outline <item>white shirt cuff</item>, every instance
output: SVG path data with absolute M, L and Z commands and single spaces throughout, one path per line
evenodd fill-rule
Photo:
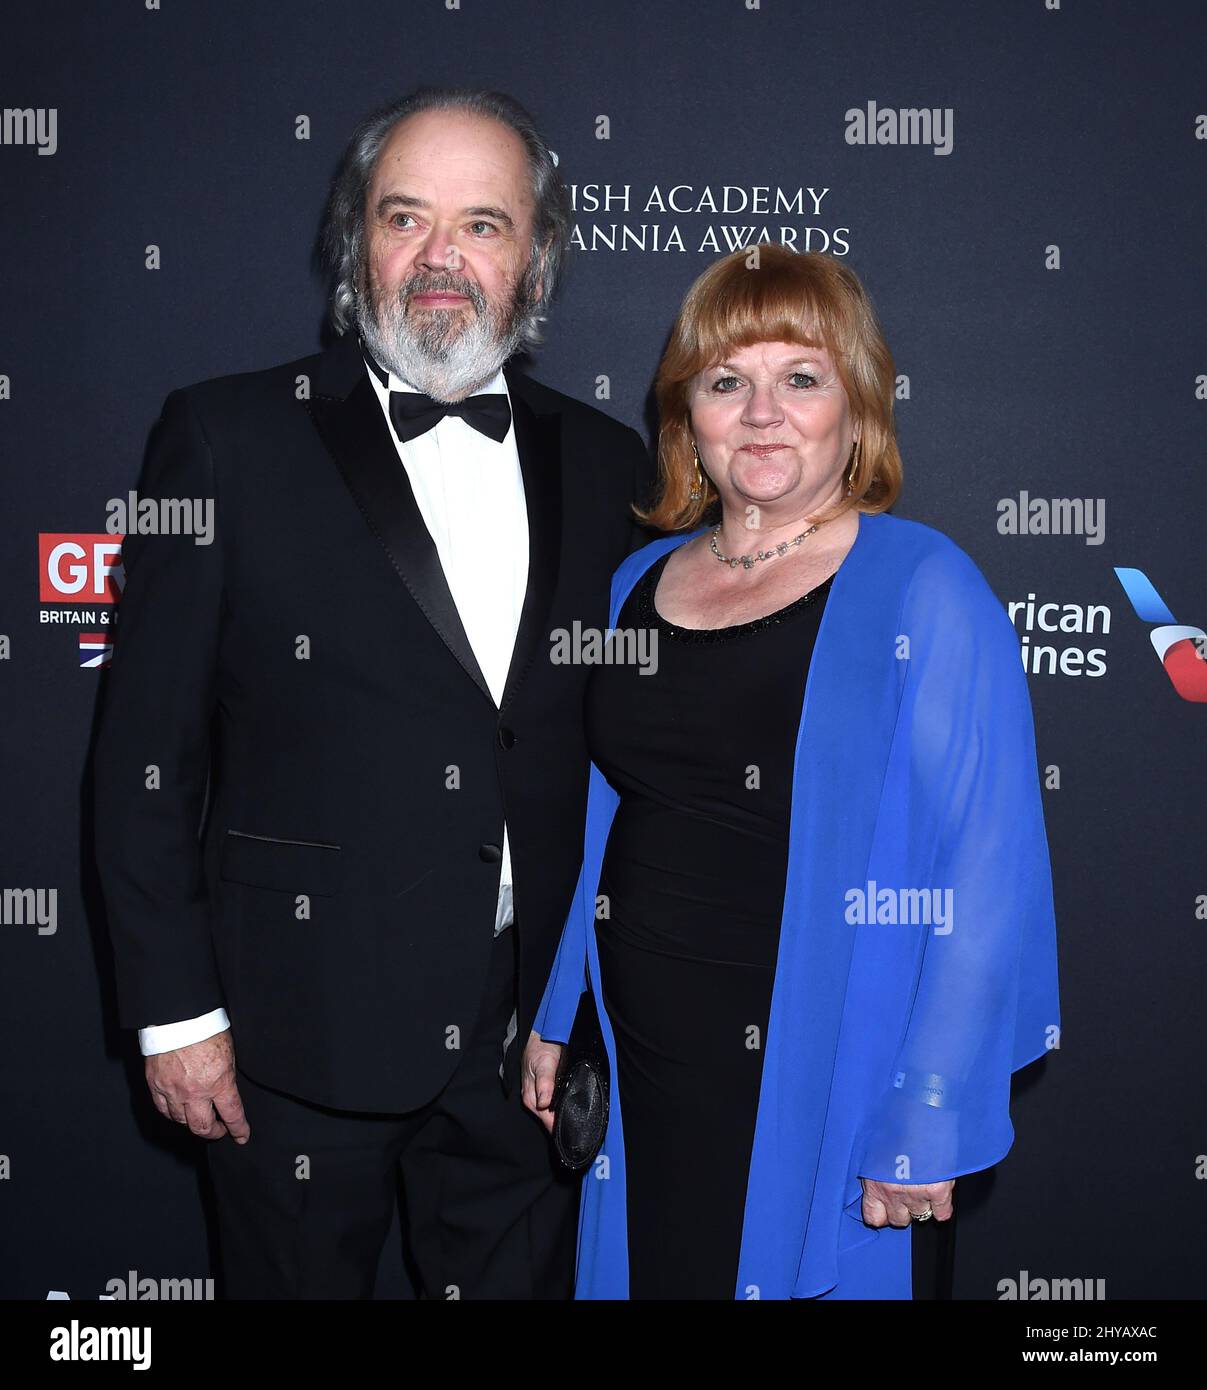
M 177 1049 L 205 1040 L 231 1027 L 225 1008 L 218 1008 L 200 1016 L 174 1023 L 149 1026 L 139 1029 L 139 1044 L 142 1055 L 153 1055 Z

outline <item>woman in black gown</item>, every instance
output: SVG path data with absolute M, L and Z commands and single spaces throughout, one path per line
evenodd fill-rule
M 783 913 L 793 792 L 810 770 L 794 766 L 809 665 L 833 580 L 859 533 L 859 511 L 885 511 L 900 490 L 900 463 L 891 422 L 892 362 L 865 297 L 851 273 L 832 258 L 761 246 L 757 265 L 738 252 L 705 273 L 689 292 L 659 371 L 661 493 L 646 518 L 655 529 L 680 533 L 711 526 L 655 559 L 630 592 L 614 625 L 649 632 L 657 664 L 599 664 L 589 680 L 585 714 L 590 757 L 619 795 L 604 854 L 594 923 L 603 1003 L 615 1040 L 618 1102 L 623 1113 L 628 1297 L 635 1299 L 735 1299 L 750 1171 Z M 865 1219 L 872 1226 L 951 1219 L 953 1180 L 916 1185 L 863 1178 Z M 561 1045 L 534 1032 L 525 1053 L 524 1102 L 548 1126 Z M 914 1254 L 933 1263 L 934 1250 L 914 1241 Z
M 615 1037 L 628 1146 L 627 1173 L 630 1291 L 633 1299 L 734 1297 L 745 1193 L 783 905 L 793 759 L 809 656 L 829 585 L 828 579 L 770 616 L 710 631 L 680 627 L 660 617 L 654 598 L 666 556 L 649 569 L 624 606 L 617 626 L 657 632 L 658 672 L 649 678 L 633 665 L 597 666 L 587 689 L 587 728 L 591 757 L 620 795 L 600 882 L 597 933 L 605 1000 Z M 709 1212 L 707 1225 L 692 1213 Z

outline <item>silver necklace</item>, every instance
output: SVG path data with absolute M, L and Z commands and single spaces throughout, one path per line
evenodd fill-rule
M 721 524 L 715 528 L 710 538 L 710 548 L 714 556 L 720 561 L 729 565 L 731 569 L 741 564 L 747 570 L 752 569 L 755 563 L 776 556 L 782 557 L 787 554 L 790 548 L 798 546 L 810 535 L 818 530 L 820 523 L 816 523 L 790 541 L 778 543 L 773 549 L 765 551 L 759 550 L 753 555 L 745 555 L 730 557 L 721 554 L 717 545 L 717 539 L 721 530 Z

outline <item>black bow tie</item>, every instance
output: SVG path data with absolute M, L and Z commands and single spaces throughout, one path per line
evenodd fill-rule
M 427 432 L 447 415 L 459 416 L 475 429 L 499 443 L 506 438 L 511 422 L 511 411 L 508 396 L 504 393 L 477 394 L 456 402 L 441 402 L 423 393 L 392 390 L 389 394 L 389 414 L 394 429 L 400 441 L 406 442 Z

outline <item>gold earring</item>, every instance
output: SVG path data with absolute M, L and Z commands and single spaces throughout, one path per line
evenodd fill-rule
M 700 458 L 696 444 L 693 439 L 693 448 L 695 475 L 690 494 L 690 500 L 694 502 L 699 501 L 703 495 L 703 475 Z
M 854 443 L 852 450 L 850 462 L 850 470 L 847 479 L 847 496 L 854 494 L 854 487 L 855 475 L 858 469 L 857 457 L 859 446 L 858 438 Z

